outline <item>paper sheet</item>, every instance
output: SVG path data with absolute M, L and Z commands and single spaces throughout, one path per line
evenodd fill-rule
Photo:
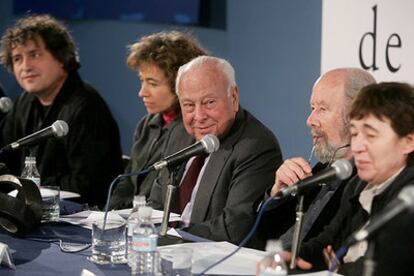
M 220 259 L 226 256 L 238 247 L 228 242 L 202 242 L 198 243 L 189 243 L 165 246 L 159 248 L 166 248 L 181 247 L 193 249 L 193 262 L 192 273 L 195 274 L 201 273 L 204 269 Z M 262 251 L 246 248 L 242 248 L 240 251 L 222 263 L 208 271 L 207 274 L 214 275 L 255 275 L 256 263 L 260 261 L 264 257 L 266 253 Z
M 95 221 L 99 220 L 103 220 L 105 212 L 91 211 L 83 211 L 81 212 L 65 216 L 61 216 L 59 220 L 62 221 L 72 224 L 81 226 L 81 227 L 89 229 L 92 229 L 92 223 Z M 108 212 L 108 214 L 107 218 L 109 219 L 113 219 L 126 220 L 123 218 L 119 215 L 113 212 Z
M 193 250 L 193 260 L 192 273 L 196 274 L 200 273 L 210 265 L 226 256 L 235 250 L 238 247 L 228 242 L 200 242 L 198 243 L 192 243 L 178 244 L 159 247 L 161 249 L 168 248 L 172 249 L 178 247 L 189 248 Z M 212 275 L 255 275 L 256 271 L 256 265 L 266 254 L 266 252 L 247 248 L 242 248 L 234 255 L 210 270 L 205 274 Z M 340 274 L 330 273 L 326 271 L 312 273 L 300 274 L 300 276 L 341 276 Z
M 104 212 L 94 211 L 84 211 L 69 215 L 65 215 L 60 217 L 60 221 L 62 221 L 73 224 L 78 225 L 85 228 L 90 229 L 92 228 L 92 223 L 99 219 L 103 219 L 104 215 Z M 125 209 L 123 210 L 112 211 L 108 212 L 108 218 L 115 219 L 127 219 L 132 209 Z M 161 223 L 163 214 L 163 211 L 153 210 L 152 215 L 152 221 L 154 224 Z M 170 221 L 178 221 L 181 219 L 179 215 L 175 214 L 170 214 Z
M 81 196 L 77 193 L 66 191 L 62 191 L 61 189 L 60 194 L 60 199 L 67 199 L 74 198 L 78 198 Z M 40 188 L 40 193 L 42 197 L 46 196 L 50 194 L 48 189 Z M 14 197 L 17 195 L 17 190 L 14 190 L 10 192 L 7 194 Z
M 162 221 L 163 216 L 164 212 L 162 211 L 157 210 L 153 209 L 152 212 L 152 221 L 154 224 L 157 223 L 161 223 Z M 132 210 L 133 209 L 120 209 L 122 210 L 117 210 L 111 211 L 118 214 L 124 218 L 127 219 L 130 214 Z M 172 213 L 171 211 L 169 221 L 180 221 L 180 215 L 175 213 Z

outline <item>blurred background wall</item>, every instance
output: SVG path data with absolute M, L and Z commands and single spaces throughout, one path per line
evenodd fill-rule
M 321 15 L 322 5 L 321 0 L 226 0 L 225 6 L 213 7 L 211 13 L 225 13 L 225 29 L 218 29 L 203 27 L 195 27 L 162 23 L 151 23 L 111 20 L 63 20 L 69 27 L 78 45 L 82 66 L 80 72 L 83 78 L 95 86 L 108 103 L 119 125 L 121 133 L 123 152 L 129 155 L 133 131 L 137 122 L 146 112 L 144 107 L 137 95 L 140 85 L 136 73 L 127 68 L 125 61 L 128 46 L 142 36 L 164 30 L 180 29 L 192 32 L 212 54 L 229 60 L 235 68 L 237 81 L 240 89 L 241 104 L 273 131 L 278 138 L 285 158 L 300 155 L 308 157 L 311 147 L 311 139 L 305 123 L 309 110 L 309 99 L 312 85 L 320 74 L 321 40 Z M 13 0 L 1 0 L 0 5 L 0 32 L 3 33 L 6 28 L 14 23 L 16 18 L 13 14 Z M 0 72 L 0 80 L 10 97 L 15 98 L 21 91 L 11 74 L 1 67 Z M 98 5 L 105 1 L 96 1 Z

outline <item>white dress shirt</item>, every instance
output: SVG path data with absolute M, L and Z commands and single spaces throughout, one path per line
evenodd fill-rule
M 381 193 L 389 186 L 405 167 L 405 166 L 398 170 L 395 174 L 379 185 L 372 185 L 368 184 L 360 194 L 359 201 L 364 210 L 371 214 L 371 211 L 373 198 Z M 354 245 L 350 247 L 347 253 L 344 258 L 344 263 L 355 262 L 359 258 L 365 255 L 366 251 L 367 251 L 368 245 L 366 241 L 364 241 Z M 369 219 L 364 226 L 368 224 L 370 221 Z

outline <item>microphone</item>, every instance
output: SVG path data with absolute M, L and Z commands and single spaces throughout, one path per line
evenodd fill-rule
M 0 100 L 0 112 L 3 113 L 8 113 L 13 107 L 13 103 L 11 99 L 7 97 L 1 97 Z
M 352 174 L 353 170 L 353 166 L 350 161 L 343 159 L 339 159 L 332 164 L 331 167 L 327 168 L 320 172 L 305 179 L 298 181 L 296 184 L 283 189 L 276 194 L 274 198 L 280 199 L 285 197 L 291 194 L 299 192 L 303 189 L 309 186 L 333 179 L 338 178 L 342 180 L 349 178 Z
M 198 155 L 202 153 L 211 153 L 216 151 L 219 149 L 220 143 L 217 137 L 213 135 L 209 134 L 204 136 L 201 140 L 173 154 L 168 156 L 149 167 L 148 171 L 155 170 L 160 170 L 167 166 L 170 167 L 178 164 L 194 156 Z
M 353 233 L 346 243 L 348 247 L 354 244 L 362 241 L 366 239 L 373 234 L 380 228 L 389 221 L 407 209 L 414 212 L 414 186 L 412 185 L 403 188 L 395 199 L 388 204 L 381 213 L 377 215 L 365 226 L 361 229 Z
M 10 150 L 14 150 L 25 146 L 29 146 L 38 143 L 43 140 L 52 136 L 57 137 L 62 137 L 68 134 L 69 128 L 66 122 L 61 120 L 57 120 L 50 126 L 22 138 L 2 148 L 1 151 Z

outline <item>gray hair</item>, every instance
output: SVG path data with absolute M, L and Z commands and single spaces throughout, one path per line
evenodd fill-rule
M 344 70 L 346 76 L 344 82 L 345 86 L 345 90 L 347 94 L 347 97 L 352 101 L 360 90 L 367 85 L 376 83 L 376 81 L 374 77 L 368 72 L 362 69 L 358 68 L 344 68 L 341 70 Z
M 200 56 L 195 58 L 189 62 L 181 66 L 180 67 L 177 74 L 176 81 L 175 93 L 179 96 L 179 87 L 182 76 L 187 72 L 193 69 L 200 68 L 206 64 L 210 64 L 212 65 L 225 76 L 229 83 L 229 87 L 227 93 L 228 98 L 231 92 L 231 88 L 236 86 L 235 71 L 232 65 L 226 60 L 221 58 L 209 56 Z
M 358 68 L 343 68 L 339 70 L 344 70 L 345 77 L 344 81 L 344 85 L 347 98 L 346 107 L 347 112 L 345 112 L 344 117 L 344 121 L 348 126 L 350 122 L 349 111 L 352 102 L 362 88 L 368 85 L 376 83 L 375 78 L 368 72 L 362 69 Z

